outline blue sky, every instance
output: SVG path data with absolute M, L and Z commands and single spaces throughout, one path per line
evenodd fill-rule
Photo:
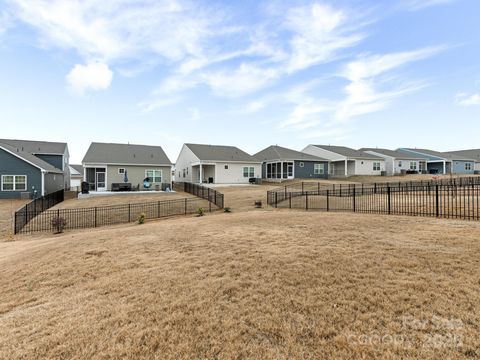
M 32 139 L 69 142 L 72 163 L 80 162 L 91 141 L 162 145 L 173 162 L 184 142 L 236 145 L 252 154 L 274 143 L 300 150 L 311 142 L 355 147 L 427 147 L 440 150 L 480 147 L 480 0 L 302 1 L 188 1 L 181 0 L 115 1 L 0 0 L 0 137 Z

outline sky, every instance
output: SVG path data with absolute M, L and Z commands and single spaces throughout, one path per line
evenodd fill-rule
M 405 0 L 267 1 L 101 0 L 35 0 L 0 0 L 0 138 L 25 139 L 68 142 L 72 163 L 80 163 L 91 141 L 160 145 L 174 163 L 183 143 L 233 145 L 253 154 L 273 143 L 301 151 L 307 144 L 328 144 L 354 147 L 420 147 L 443 151 L 480 147 L 480 0 Z

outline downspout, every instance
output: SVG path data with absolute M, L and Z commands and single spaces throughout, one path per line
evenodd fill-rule
M 345 159 L 345 177 L 348 177 L 348 159 Z
M 45 172 L 43 169 L 41 172 L 41 195 L 42 197 L 45 196 Z

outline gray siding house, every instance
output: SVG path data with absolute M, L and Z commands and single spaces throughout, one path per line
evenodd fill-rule
M 160 189 L 171 188 L 171 172 L 172 164 L 163 150 L 160 146 L 136 145 L 130 144 L 102 143 L 92 142 L 82 161 L 84 181 L 88 182 L 90 191 L 112 191 L 112 183 L 129 183 L 140 190 L 148 190 L 144 186 L 144 179 L 149 178 L 149 183 L 153 186 L 148 189 Z
M 262 161 L 262 178 L 269 180 L 279 181 L 291 179 L 328 178 L 328 160 L 323 158 L 301 152 L 286 148 L 276 145 L 272 145 L 255 154 L 254 157 Z
M 475 173 L 476 173 L 480 172 L 480 149 L 468 149 L 466 150 L 462 150 L 446 152 L 444 154 L 447 156 L 455 157 L 459 156 L 465 158 L 471 159 L 475 161 L 474 169 Z
M 401 148 L 397 151 L 407 154 L 419 157 L 426 158 L 427 172 L 433 174 L 474 174 L 475 160 L 471 158 L 467 158 L 460 155 L 444 153 L 427 149 L 407 148 Z
M 363 148 L 359 150 L 361 151 L 384 158 L 385 164 L 386 172 L 388 176 L 398 175 L 404 173 L 426 173 L 426 158 L 407 154 L 402 152 L 393 150 L 378 148 Z
M 0 141 L 0 199 L 36 198 L 42 196 L 64 189 L 64 172 L 31 153 L 24 150 L 20 147 L 13 146 Z
M 51 165 L 55 168 L 61 170 L 63 174 L 63 179 L 64 183 L 63 188 L 67 190 L 70 188 L 69 152 L 67 143 L 59 142 L 36 141 L 28 140 L 4 139 L 0 139 L 0 143 L 6 144 L 33 155 Z

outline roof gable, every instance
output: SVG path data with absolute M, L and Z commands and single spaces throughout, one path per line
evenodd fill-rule
M 50 164 L 46 162 L 32 154 L 25 151 L 23 151 L 16 147 L 0 142 L 0 148 L 18 158 L 34 166 L 43 171 L 54 173 L 63 173 L 62 170 L 56 168 Z
M 240 149 L 236 147 L 232 146 L 218 145 L 214 145 L 196 144 L 186 143 L 185 146 L 189 148 L 200 161 L 213 161 L 211 162 L 219 161 L 224 162 L 222 161 L 246 162 L 250 162 L 259 163 L 259 160 Z
M 272 145 L 259 152 L 254 155 L 255 158 L 262 161 L 275 160 L 289 160 L 322 161 L 329 161 L 323 158 L 312 155 L 298 151 L 290 149 L 276 145 Z
M 398 159 L 411 160 L 420 160 L 421 158 L 411 155 L 409 155 L 406 153 L 394 150 L 378 148 L 363 148 L 359 150 L 362 151 L 370 151 L 383 155 Z M 426 160 L 426 157 L 422 159 Z
M 19 150 L 27 152 L 33 154 L 40 154 L 63 155 L 67 148 L 67 143 L 56 142 L 36 141 L 28 140 L 6 139 L 0 139 L 0 143 L 3 143 L 19 149 Z
M 153 165 L 157 165 L 171 166 L 171 162 L 163 150 L 160 146 L 139 145 L 131 144 L 103 143 L 92 142 L 82 161 L 83 164 L 110 164 Z
M 364 159 L 379 160 L 383 160 L 383 158 L 350 148 L 342 146 L 324 145 L 311 145 L 331 152 L 332 152 L 351 159 Z

